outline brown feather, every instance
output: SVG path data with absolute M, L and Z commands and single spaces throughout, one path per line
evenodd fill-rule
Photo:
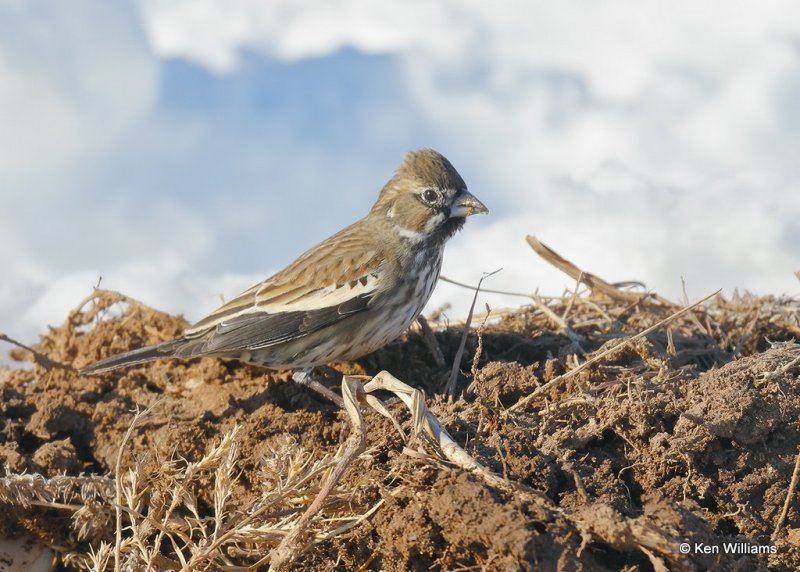
M 375 248 L 361 230 L 362 226 L 357 222 L 344 229 L 332 237 L 310 249 L 287 267 L 266 280 L 250 288 L 186 330 L 185 335 L 189 339 L 204 336 L 216 327 L 237 316 L 257 311 L 273 305 L 301 303 L 304 298 L 330 286 L 346 286 L 351 290 L 360 282 L 365 285 L 370 274 L 378 270 L 385 259 Z M 349 257 L 347 251 L 352 253 Z

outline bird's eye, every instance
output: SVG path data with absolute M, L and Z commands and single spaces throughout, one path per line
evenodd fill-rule
M 422 201 L 428 205 L 432 205 L 438 202 L 441 196 L 439 191 L 432 189 L 426 189 L 421 195 Z

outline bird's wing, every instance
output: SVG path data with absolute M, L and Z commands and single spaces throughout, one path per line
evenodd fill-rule
M 192 344 L 193 353 L 211 353 L 264 348 L 301 337 L 365 310 L 380 286 L 379 277 L 386 268 L 386 261 L 371 244 L 349 228 L 307 252 L 284 270 L 246 291 L 188 329 L 183 336 L 188 340 L 203 338 L 203 345 Z

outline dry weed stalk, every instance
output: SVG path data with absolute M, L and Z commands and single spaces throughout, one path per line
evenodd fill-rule
M 340 459 L 311 504 L 303 514 L 294 527 L 284 538 L 270 556 L 270 569 L 279 570 L 294 560 L 302 551 L 299 546 L 302 538 L 311 520 L 322 508 L 326 500 L 344 473 L 365 448 L 366 444 L 366 434 L 364 429 L 363 418 L 358 405 L 359 391 L 363 396 L 363 389 L 356 379 L 344 376 L 342 382 L 342 392 L 344 407 L 352 427 L 352 431 L 346 442 L 343 453 Z
M 573 278 L 576 282 L 585 284 L 594 292 L 602 294 L 614 300 L 632 303 L 646 302 L 649 298 L 667 306 L 673 306 L 671 302 L 657 295 L 645 294 L 640 294 L 624 291 L 598 277 L 579 268 L 533 236 L 529 235 L 526 240 L 533 250 L 540 256 L 554 266 Z
M 771 537 L 771 542 L 775 542 L 779 534 L 789 510 L 792 498 L 793 498 L 798 482 L 798 478 L 800 475 L 800 454 L 799 452 L 796 458 L 788 491 L 780 514 Z
M 57 368 L 70 370 L 74 369 L 71 365 L 62 363 L 52 359 L 46 355 L 14 339 L 3 333 L 0 333 L 0 341 L 4 341 L 21 349 L 31 354 L 34 363 L 38 364 L 45 369 L 50 369 Z
M 443 352 L 436 339 L 433 331 L 427 319 L 421 314 L 417 319 L 423 341 L 430 351 L 435 363 L 440 367 L 444 367 L 446 363 Z
M 5 477 L 0 478 L 0 503 L 14 507 L 27 508 L 34 506 L 71 509 L 81 506 L 84 501 L 93 501 L 109 499 L 113 497 L 113 479 L 106 477 L 89 475 L 83 476 L 56 476 L 47 478 L 40 474 L 15 474 L 7 473 Z
M 482 284 L 485 279 L 498 273 L 502 268 L 488 273 L 484 273 L 478 282 L 466 321 L 464 327 L 459 347 L 454 358 L 450 376 L 443 390 L 451 401 L 454 399 L 456 391 L 456 385 L 462 356 L 465 348 L 466 342 L 473 316 L 475 306 Z

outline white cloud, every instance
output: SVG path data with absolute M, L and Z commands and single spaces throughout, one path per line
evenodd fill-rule
M 783 84 L 800 73 L 797 40 L 800 35 L 800 10 L 790 1 L 761 3 L 697 2 L 577 2 L 555 6 L 548 2 L 423 2 L 374 3 L 366 0 L 254 2 L 247 0 L 142 0 L 141 6 L 154 49 L 163 55 L 187 57 L 225 73 L 236 67 L 241 50 L 254 50 L 289 60 L 328 54 L 348 45 L 364 51 L 394 54 L 403 66 L 408 92 L 424 115 L 450 137 L 453 144 L 481 159 L 482 167 L 517 193 L 527 191 L 526 182 L 548 185 L 552 176 L 584 176 L 609 161 L 622 163 L 668 186 L 687 186 L 742 168 L 789 168 L 774 163 L 763 142 L 781 136 L 781 110 L 773 100 Z
M 152 104 L 158 82 L 156 61 L 147 51 L 133 13 L 110 3 L 83 0 L 67 3 L 51 0 L 0 5 L 0 110 L 0 175 L 6 197 L 28 182 L 51 183 L 53 172 L 73 172 L 79 162 L 93 160 L 145 114 Z
M 460 43 L 452 41 L 461 29 L 454 20 L 453 5 L 417 1 L 389 3 L 378 3 L 367 0 L 352 0 L 324 2 L 313 0 L 277 0 L 267 3 L 256 0 L 141 0 L 140 4 L 151 42 L 155 50 L 166 56 L 188 58 L 223 73 L 229 71 L 237 65 L 240 49 L 259 50 L 282 59 L 293 60 L 326 55 L 344 46 L 354 47 L 368 53 L 394 53 L 419 47 L 432 49 L 433 54 L 449 53 L 455 56 Z M 433 34 L 436 29 L 447 31 Z
M 115 267 L 102 279 L 101 287 L 119 291 L 134 299 L 156 304 L 159 309 L 176 314 L 184 314 L 191 322 L 198 319 L 218 306 L 224 298 L 242 290 L 261 280 L 262 276 L 232 275 L 211 276 L 200 274 L 187 267 L 186 261 L 175 255 L 165 254 L 150 259 L 132 260 Z M 91 293 L 92 287 L 98 283 L 98 275 L 91 271 L 76 271 L 55 275 L 46 280 L 26 282 L 25 289 L 10 292 L 13 297 L 3 296 L 4 303 L 0 305 L 0 318 L 14 324 L 14 335 L 19 336 L 18 332 L 40 332 L 45 325 L 59 325 L 81 300 Z

